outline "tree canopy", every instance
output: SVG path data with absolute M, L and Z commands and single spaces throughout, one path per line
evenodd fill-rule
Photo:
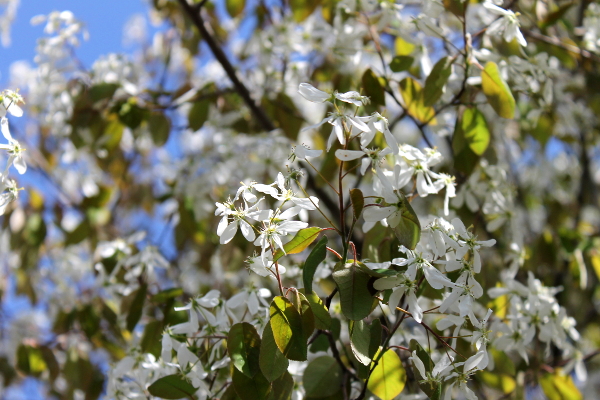
M 31 20 L 45 29 L 37 43 L 35 64 L 17 62 L 0 97 L 1 151 L 7 164 L 0 178 L 1 320 L 0 382 L 5 398 L 27 391 L 26 382 L 37 382 L 36 396 L 60 400 L 125 399 L 329 400 L 364 399 L 527 399 L 574 400 L 595 397 L 600 390 L 600 201 L 600 4 L 595 1 L 549 0 L 152 0 L 146 16 L 131 19 L 126 30 L 133 49 L 129 54 L 103 54 L 88 68 L 77 58 L 78 47 L 86 45 L 85 22 L 69 11 L 57 11 Z M 7 0 L 0 16 L 0 33 L 5 44 L 20 1 Z

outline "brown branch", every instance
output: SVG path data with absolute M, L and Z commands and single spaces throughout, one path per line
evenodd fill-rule
M 194 24 L 199 31 L 202 37 L 209 47 L 214 56 L 221 65 L 237 91 L 263 128 L 267 131 L 275 130 L 275 126 L 262 108 L 258 106 L 252 98 L 249 91 L 243 83 L 238 78 L 236 71 L 224 52 L 211 35 L 205 26 L 205 23 L 202 17 L 199 9 L 195 9 L 185 0 L 178 0 L 182 8 Z
M 527 37 L 558 47 L 562 49 L 576 54 L 582 57 L 598 63 L 600 63 L 600 57 L 588 51 L 567 43 L 563 43 L 558 37 L 550 37 L 537 32 L 526 30 L 521 30 L 523 34 Z

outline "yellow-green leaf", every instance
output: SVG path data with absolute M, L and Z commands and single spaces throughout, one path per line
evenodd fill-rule
M 318 236 L 322 229 L 318 227 L 310 227 L 298 231 L 294 238 L 289 242 L 284 245 L 284 252 L 280 249 L 277 250 L 273 258 L 274 261 L 276 261 L 285 255 L 290 254 L 294 254 L 299 253 L 306 249 Z
M 482 81 L 482 89 L 490 104 L 499 116 L 509 119 L 514 118 L 516 103 L 512 93 L 510 89 L 499 73 L 497 63 L 491 62 L 486 63 L 481 75 Z
M 458 129 L 456 129 L 453 137 L 452 144 L 453 150 L 455 154 L 459 154 L 466 145 L 478 156 L 483 155 L 489 145 L 490 139 L 490 133 L 484 115 L 476 108 L 467 108 L 464 112 L 459 122 Z
M 388 349 L 379 360 L 377 365 L 371 374 L 368 383 L 368 389 L 382 400 L 391 400 L 401 393 L 406 383 L 406 372 L 399 357 L 393 349 Z
M 540 384 L 544 393 L 549 400 L 580 400 L 584 398 L 575 385 L 572 379 L 569 375 L 564 375 L 560 369 L 558 369 L 552 374 L 545 374 L 540 380 Z
M 290 301 L 286 297 L 278 296 L 273 299 L 270 308 L 270 323 L 275 341 L 279 349 L 287 359 L 299 361 L 305 361 L 307 357 L 307 344 L 304 333 L 302 317 L 298 311 Z
M 401 37 L 397 37 L 395 40 L 395 45 L 396 55 L 399 56 L 406 56 L 411 54 L 414 50 L 416 46 L 412 43 L 408 42 Z
M 400 92 L 402 96 L 407 113 L 417 120 L 419 122 L 434 125 L 437 123 L 435 117 L 435 111 L 433 107 L 425 105 L 424 92 L 420 84 L 412 78 L 408 77 L 400 82 Z
M 294 21 L 298 23 L 302 22 L 311 15 L 316 8 L 321 2 L 320 0 L 290 0 L 289 3 Z
M 236 18 L 237 17 L 244 11 L 245 5 L 245 0 L 226 0 L 226 7 L 227 11 L 232 18 Z

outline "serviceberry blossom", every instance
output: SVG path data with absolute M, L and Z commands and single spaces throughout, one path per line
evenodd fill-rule
M 484 7 L 494 14 L 501 16 L 498 20 L 494 21 L 487 29 L 486 33 L 492 35 L 494 34 L 503 35 L 505 41 L 510 42 L 515 38 L 521 46 L 526 47 L 527 43 L 523 35 L 519 29 L 520 26 L 518 18 L 518 14 L 516 14 L 512 11 L 504 9 L 494 4 L 490 0 L 486 0 L 483 4 Z

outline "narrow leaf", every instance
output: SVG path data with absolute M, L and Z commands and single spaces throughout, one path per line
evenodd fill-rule
M 358 220 L 359 219 L 364 207 L 364 196 L 361 190 L 356 188 L 351 190 L 350 191 L 350 197 L 353 209 L 353 213 L 354 219 Z
M 172 399 L 191 398 L 197 390 L 191 384 L 178 375 L 174 374 L 160 378 L 149 386 L 148 390 L 151 395 L 166 399 Z
M 310 227 L 298 231 L 294 238 L 289 242 L 284 245 L 285 252 L 280 249 L 277 250 L 273 258 L 274 261 L 276 261 L 285 255 L 290 254 L 294 254 L 299 253 L 306 249 L 318 236 L 322 229 L 318 227 Z
M 445 86 L 452 71 L 452 67 L 453 59 L 450 57 L 444 57 L 435 64 L 430 74 L 425 81 L 424 92 L 424 106 L 431 106 L 435 104 L 443 94 Z
M 306 294 L 305 291 L 305 296 L 310 305 L 314 315 L 315 319 L 315 328 L 318 329 L 325 330 L 330 329 L 331 323 L 331 316 L 328 310 L 325 306 L 321 299 L 313 292 Z
M 497 64 L 491 61 L 486 63 L 481 75 L 482 81 L 482 89 L 492 107 L 498 115 L 504 118 L 510 119 L 514 118 L 514 114 L 516 105 L 512 92 L 506 83 L 502 78 L 499 72 Z
M 228 353 L 233 362 L 234 366 L 241 372 L 251 378 L 259 371 L 259 352 L 261 345 L 261 340 L 255 328 L 250 324 L 246 322 L 242 322 L 233 325 L 230 329 L 227 340 L 227 347 Z
M 277 346 L 282 353 L 290 360 L 305 361 L 307 356 L 307 346 L 303 330 L 303 322 L 300 314 L 289 300 L 284 297 L 278 296 L 273 299 L 270 308 L 270 323 Z
M 372 360 L 369 355 L 370 337 L 370 326 L 363 320 L 354 322 L 352 329 L 351 336 L 351 349 L 354 355 L 361 364 L 365 365 L 369 365 Z
M 326 236 L 323 236 L 316 245 L 311 252 L 307 258 L 304 264 L 302 275 L 303 275 L 303 282 L 305 290 L 305 293 L 312 293 L 312 282 L 317 268 L 320 263 L 325 259 L 327 250 L 326 249 L 328 240 Z
M 142 284 L 136 293 L 132 301 L 127 317 L 126 322 L 126 326 L 129 331 L 133 331 L 133 330 L 140 319 L 142 315 L 144 303 L 146 298 L 147 286 L 146 284 Z
M 388 349 L 379 360 L 377 365 L 371 375 L 367 387 L 371 392 L 383 400 L 391 400 L 403 391 L 406 381 L 406 372 L 402 364 L 400 359 L 394 350 Z
M 403 245 L 411 250 L 415 248 L 420 239 L 421 233 L 421 229 L 420 222 L 414 210 L 405 195 L 401 193 L 402 201 L 401 209 L 402 208 L 400 221 L 397 226 L 394 227 L 393 230 L 401 245 Z

